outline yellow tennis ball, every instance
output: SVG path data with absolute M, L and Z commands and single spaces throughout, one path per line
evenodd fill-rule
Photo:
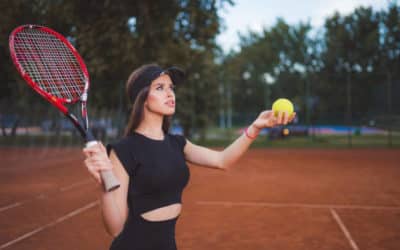
M 294 107 L 291 101 L 287 99 L 283 98 L 280 98 L 275 101 L 272 106 L 272 110 L 274 111 L 275 116 L 277 116 L 279 111 L 283 111 L 287 112 L 289 116 L 293 113 L 294 109 Z

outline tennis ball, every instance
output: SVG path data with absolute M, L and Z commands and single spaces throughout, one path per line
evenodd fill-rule
M 274 111 L 275 116 L 278 116 L 278 112 L 281 111 L 285 111 L 287 112 L 289 116 L 293 113 L 294 109 L 292 102 L 289 100 L 284 98 L 280 98 L 275 101 L 272 106 L 272 110 Z

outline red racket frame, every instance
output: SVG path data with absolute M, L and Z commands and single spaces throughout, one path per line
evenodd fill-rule
M 88 70 L 83 60 L 77 51 L 65 37 L 57 32 L 47 27 L 29 24 L 20 26 L 13 30 L 9 38 L 10 53 L 12 60 L 18 71 L 25 81 L 38 93 L 64 114 L 68 118 L 69 118 L 74 125 L 79 131 L 81 135 L 89 146 L 97 142 L 89 129 L 86 104 L 87 100 L 87 94 L 90 84 Z M 15 47 L 14 45 L 17 34 L 25 29 L 37 29 L 50 34 L 60 40 L 63 44 L 67 46 L 75 57 L 82 71 L 84 78 L 84 88 L 81 95 L 78 96 L 73 99 L 61 98 L 44 91 L 30 76 L 24 69 L 17 58 Z M 102 175 L 104 182 L 106 191 L 110 191 L 118 188 L 120 184 L 111 171 L 103 171 Z M 83 126 L 82 126 L 77 117 L 70 113 L 65 104 L 73 104 L 79 101 L 81 102 L 81 111 Z

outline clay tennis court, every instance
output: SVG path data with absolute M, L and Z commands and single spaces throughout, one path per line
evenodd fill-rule
M 400 249 L 400 150 L 376 149 L 329 150 L 325 149 L 252 149 L 227 172 L 190 165 L 191 179 L 183 197 L 183 211 L 177 223 L 177 243 L 179 249 L 319 249 L 363 249 Z M 44 148 L 12 149 L 3 147 L 0 151 L 2 158 L 0 170 L 0 249 L 107 249 L 111 240 L 103 228 L 100 216 L 97 187 L 83 167 L 81 149 L 73 148 L 52 149 Z

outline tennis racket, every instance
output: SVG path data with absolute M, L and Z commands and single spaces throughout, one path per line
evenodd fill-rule
M 93 146 L 97 143 L 92 133 L 89 128 L 89 122 L 87 112 L 87 101 L 89 85 L 89 75 L 83 60 L 76 50 L 64 36 L 49 28 L 36 25 L 22 25 L 13 30 L 9 38 L 9 45 L 11 57 L 18 71 L 25 81 L 38 93 L 66 116 L 71 121 L 85 141 L 87 147 Z M 120 186 L 119 182 L 110 170 L 101 172 L 101 176 L 104 184 L 104 190 L 109 191 L 114 190 Z M 81 105 L 81 116 L 79 120 L 76 116 L 69 111 L 66 104 L 76 104 L 78 101 Z

